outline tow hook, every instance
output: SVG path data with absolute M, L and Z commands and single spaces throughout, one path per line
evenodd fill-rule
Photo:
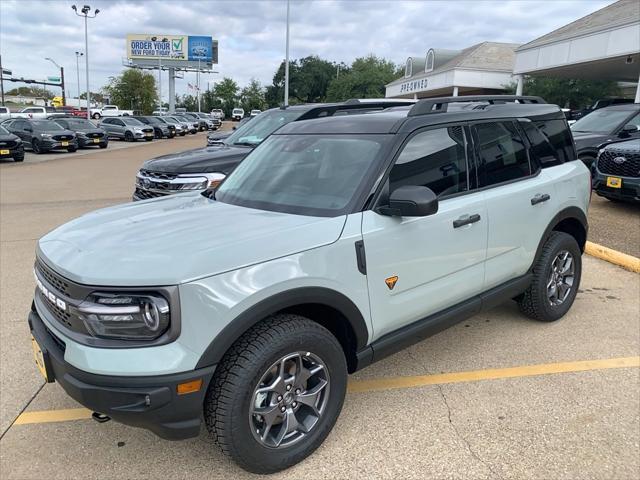
M 97 412 L 93 412 L 92 415 L 92 419 L 99 423 L 103 423 L 108 422 L 112 418 L 108 416 Z

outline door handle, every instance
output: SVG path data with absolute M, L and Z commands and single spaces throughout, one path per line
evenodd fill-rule
M 479 214 L 474 214 L 472 215 L 466 215 L 462 216 L 453 222 L 453 228 L 457 228 L 480 221 L 481 218 Z
M 548 201 L 550 199 L 550 195 L 548 194 L 537 194 L 532 198 L 531 199 L 531 205 L 534 205 Z

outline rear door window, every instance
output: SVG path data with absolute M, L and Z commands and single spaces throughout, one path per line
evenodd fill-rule
M 525 144 L 516 127 L 512 121 L 500 121 L 475 124 L 474 128 L 476 137 L 476 147 L 478 162 L 478 183 L 480 188 L 528 177 L 532 173 Z

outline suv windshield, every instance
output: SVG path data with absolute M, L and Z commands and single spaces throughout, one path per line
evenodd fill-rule
M 8 135 L 10 134 L 9 131 L 8 131 L 2 126 L 0 126 L 0 134 L 4 135 Z
M 587 132 L 607 134 L 614 131 L 633 111 L 627 110 L 615 110 L 599 109 L 590 113 L 576 122 L 571 127 L 572 132 Z
M 144 126 L 146 125 L 141 122 L 133 118 L 128 118 L 120 117 L 120 118 L 126 125 L 139 126 Z
M 382 148 L 392 137 L 387 135 L 273 135 L 248 155 L 216 191 L 216 199 L 223 202 L 258 209 L 313 216 L 337 216 L 347 213 L 358 199 L 359 190 L 380 159 Z
M 53 121 L 47 120 L 40 121 L 33 121 L 31 122 L 35 130 L 46 131 L 54 131 L 65 130 L 60 125 Z
M 267 137 L 282 126 L 295 120 L 303 114 L 299 111 L 275 109 L 261 114 L 244 125 L 240 127 L 231 135 L 226 139 L 225 143 L 229 144 L 254 146 L 259 144 Z

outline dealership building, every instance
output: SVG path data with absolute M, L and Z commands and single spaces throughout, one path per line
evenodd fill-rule
M 514 82 L 512 74 L 517 44 L 492 42 L 484 42 L 462 50 L 429 49 L 424 57 L 409 57 L 406 62 L 404 77 L 394 81 L 386 86 L 386 97 L 413 99 L 442 96 L 473 95 L 504 93 L 505 87 Z

